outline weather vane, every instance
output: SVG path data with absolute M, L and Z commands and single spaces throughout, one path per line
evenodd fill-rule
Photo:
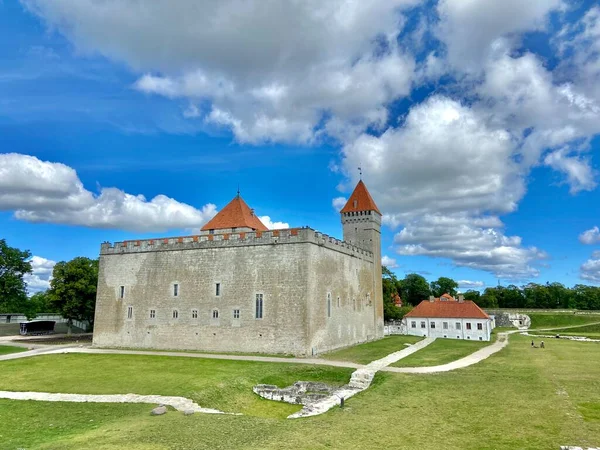
M 358 167 L 359 173 L 359 177 L 361 181 L 362 179 L 362 168 L 360 167 Z
M 240 195 L 240 191 L 239 184 L 238 182 L 237 192 L 237 196 L 239 199 Z

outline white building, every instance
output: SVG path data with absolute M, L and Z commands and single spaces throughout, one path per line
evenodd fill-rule
M 487 314 L 472 301 L 465 301 L 461 294 L 457 300 L 448 294 L 444 294 L 439 298 L 432 297 L 428 300 L 423 301 L 403 318 L 402 327 L 407 335 L 442 338 L 489 341 L 495 323 Z

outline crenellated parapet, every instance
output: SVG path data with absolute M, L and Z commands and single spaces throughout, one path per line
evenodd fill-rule
M 279 245 L 303 243 L 311 243 L 353 256 L 372 261 L 374 257 L 372 253 L 349 243 L 324 234 L 307 227 L 276 230 L 195 235 L 152 239 L 132 240 L 112 243 L 106 242 L 101 244 L 100 255 L 113 255 L 118 254 L 186 250 L 208 248 L 221 248 L 262 245 Z

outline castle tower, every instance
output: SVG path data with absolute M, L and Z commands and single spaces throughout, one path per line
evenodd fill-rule
M 375 308 L 375 326 L 379 337 L 383 337 L 383 306 L 381 252 L 381 223 L 382 215 L 362 180 L 360 180 L 347 202 L 340 212 L 343 229 L 343 240 L 358 247 L 373 253 L 373 284 L 372 297 Z

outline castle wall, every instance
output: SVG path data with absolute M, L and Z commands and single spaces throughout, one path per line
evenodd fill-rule
M 308 304 L 307 309 L 308 318 L 309 354 L 316 354 L 376 338 L 374 295 L 373 297 L 373 261 L 330 251 L 327 247 L 311 246 L 308 252 L 309 269 L 308 274 Z M 328 306 L 329 295 L 332 305 Z
M 101 250 L 94 337 L 94 345 L 109 347 L 129 347 L 167 349 L 191 349 L 222 352 L 252 352 L 310 354 L 314 346 L 319 351 L 336 346 L 348 345 L 367 338 L 373 323 L 373 314 L 364 310 L 354 311 L 349 304 L 334 313 L 335 323 L 343 324 L 348 331 L 337 341 L 338 327 L 322 319 L 326 317 L 325 291 L 332 290 L 332 311 L 336 295 L 356 296 L 357 304 L 369 285 L 365 277 L 374 260 L 371 253 L 307 228 L 275 231 L 145 240 L 102 245 Z M 256 296 L 263 293 L 263 319 L 255 319 Z M 173 295 L 173 284 L 178 284 L 178 296 Z M 216 297 L 216 283 L 220 283 L 220 295 Z M 213 310 L 218 310 L 218 318 L 213 318 Z M 239 310 L 239 319 L 234 317 L 234 310 Z M 122 285 L 125 293 L 120 299 Z M 178 317 L 172 317 L 175 309 Z

